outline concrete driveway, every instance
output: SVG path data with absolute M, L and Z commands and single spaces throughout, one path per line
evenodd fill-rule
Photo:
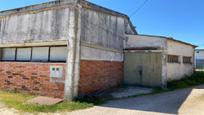
M 107 103 L 100 106 L 96 106 L 96 107 L 84 110 L 76 111 L 71 113 L 67 113 L 67 114 L 76 115 L 166 115 L 171 114 L 192 115 L 199 115 L 204 114 L 204 85 L 197 87 L 170 92 L 153 95 L 138 97 L 119 100 L 111 101 L 107 102 Z
M 167 115 L 171 114 L 190 115 L 204 115 L 204 85 L 203 85 L 192 88 L 191 88 L 169 92 L 159 94 L 144 96 L 132 98 L 110 101 L 105 104 L 88 109 L 70 112 L 44 113 L 35 113 L 34 115 Z M 14 109 L 8 108 L 2 104 L 0 102 L 0 115 L 33 115 L 32 113 L 22 113 Z

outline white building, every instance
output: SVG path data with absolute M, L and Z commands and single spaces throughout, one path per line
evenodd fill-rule
M 195 54 L 195 59 L 196 63 L 195 64 L 197 69 L 199 69 L 204 68 L 204 49 L 196 49 Z
M 125 61 L 124 74 L 125 83 L 128 84 L 132 85 L 137 84 L 151 86 L 165 86 L 168 81 L 177 80 L 178 80 L 186 76 L 189 76 L 193 73 L 194 69 L 194 50 L 196 46 L 195 46 L 191 44 L 170 38 L 166 37 L 159 36 L 141 35 L 127 35 L 126 41 L 125 44 Z

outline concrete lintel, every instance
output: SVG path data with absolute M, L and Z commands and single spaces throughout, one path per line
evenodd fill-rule
M 147 52 L 145 53 L 152 52 L 163 52 L 163 50 L 126 50 L 123 52 L 129 52 L 133 53 L 136 52 L 134 53 L 139 52 Z
M 122 53 L 124 52 L 113 48 L 108 48 L 97 44 L 93 44 L 85 42 L 86 41 L 81 41 L 81 45 L 87 47 L 98 49 L 102 50 L 109 51 L 117 53 Z
M 63 46 L 67 45 L 67 41 L 65 40 L 61 41 L 40 41 L 36 42 L 24 43 L 12 43 L 0 44 L 0 48 L 11 47 L 24 47 L 39 46 L 60 46 L 65 45 Z

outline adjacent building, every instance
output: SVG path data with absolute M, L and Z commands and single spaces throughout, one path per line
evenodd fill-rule
M 195 62 L 196 69 L 203 69 L 204 67 L 204 49 L 196 49 L 195 52 L 195 61 L 196 63 Z
M 168 80 L 180 79 L 183 76 L 192 74 L 194 59 L 193 55 L 195 46 L 183 42 L 168 38 L 138 35 L 128 16 L 124 14 L 108 9 L 102 7 L 83 0 L 58 0 L 36 5 L 10 10 L 0 12 L 0 88 L 2 89 L 22 91 L 34 94 L 68 99 L 72 99 L 80 95 L 86 95 L 122 85 L 124 83 L 134 85 L 160 86 L 165 85 Z
M 176 40 L 172 38 L 160 36 L 144 35 L 127 35 L 125 43 L 124 58 L 125 58 L 124 63 L 124 83 L 130 85 L 134 85 L 138 84 L 146 86 L 164 86 L 166 85 L 168 81 L 177 80 L 178 80 L 186 76 L 190 76 L 194 71 L 194 51 L 196 46 L 182 41 Z

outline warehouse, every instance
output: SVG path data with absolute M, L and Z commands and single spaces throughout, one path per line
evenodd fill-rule
M 165 37 L 154 36 L 138 35 L 128 16 L 124 14 L 108 9 L 102 7 L 83 0 L 58 0 L 41 4 L 10 10 L 0 12 L 0 89 L 21 91 L 33 94 L 54 97 L 63 98 L 71 101 L 74 97 L 87 95 L 98 92 L 125 84 L 130 85 L 161 86 L 165 86 L 167 81 L 174 80 L 192 74 L 193 70 L 194 56 L 194 50 L 195 46 L 187 43 Z
M 178 80 L 186 76 L 190 76 L 194 71 L 194 51 L 196 46 L 194 46 L 194 45 L 167 37 L 160 36 L 144 35 L 127 35 L 125 45 L 125 50 L 124 73 L 124 80 L 125 84 L 131 85 L 135 85 L 154 86 L 152 87 L 159 86 L 166 86 L 167 82 L 170 81 L 174 80 Z
M 123 41 L 125 38 L 125 34 L 137 34 L 131 22 L 127 16 L 123 14 L 104 8 L 83 0 L 59 0 L 46 3 L 0 12 L 0 54 L 1 59 L 0 66 L 0 88 L 4 89 L 28 92 L 34 94 L 71 99 L 80 95 L 90 94 L 97 91 L 101 91 L 112 87 L 116 87 L 122 84 L 123 80 Z

